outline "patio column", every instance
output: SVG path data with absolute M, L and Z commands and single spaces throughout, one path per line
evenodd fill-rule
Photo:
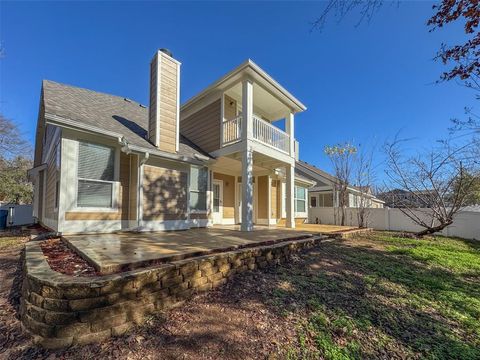
M 295 140 L 294 127 L 294 114 L 290 112 L 289 112 L 286 117 L 285 125 L 286 131 L 289 136 L 289 152 L 290 156 L 294 157 L 294 144 Z
M 241 231 L 253 231 L 253 181 L 252 177 L 253 165 L 253 155 L 251 149 L 247 148 L 242 154 L 242 208 Z
M 253 84 L 251 80 L 245 79 L 242 83 L 242 111 L 243 115 L 242 122 L 242 140 L 253 139 Z
M 295 220 L 294 197 L 294 165 L 287 165 L 286 168 L 286 227 L 291 228 L 295 228 Z

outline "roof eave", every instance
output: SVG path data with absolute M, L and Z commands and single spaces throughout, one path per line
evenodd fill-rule
M 207 96 L 218 88 L 228 83 L 237 77 L 241 77 L 243 72 L 247 72 L 246 75 L 253 75 L 248 73 L 248 71 L 252 71 L 254 75 L 257 75 L 276 90 L 280 94 L 284 97 L 295 112 L 300 112 L 304 111 L 308 108 L 295 97 L 255 63 L 250 59 L 247 60 L 231 71 L 210 85 L 199 93 L 188 100 L 181 106 L 182 110 L 186 109 Z

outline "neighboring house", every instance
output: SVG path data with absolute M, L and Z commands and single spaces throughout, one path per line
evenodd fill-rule
M 297 161 L 295 170 L 298 175 L 315 182 L 314 186 L 308 189 L 309 199 L 309 204 L 310 208 L 323 207 L 339 207 L 339 192 L 337 191 L 336 184 L 338 184 L 338 179 L 326 172 L 314 166 L 303 161 Z M 362 188 L 355 186 L 350 186 L 347 188 L 348 194 L 347 207 L 355 208 L 360 207 L 362 197 L 365 201 L 365 207 L 374 208 L 384 208 L 384 201 L 378 198 L 372 193 L 370 188 Z
M 277 224 L 285 222 L 287 227 L 295 227 L 295 218 L 308 218 L 307 188 L 314 184 L 303 176 L 295 176 L 295 161 L 298 157 L 299 147 L 295 140 L 294 115 L 307 108 L 251 60 L 245 62 L 180 106 L 180 63 L 167 51 L 161 50 L 154 55 L 150 67 L 150 108 L 128 99 L 49 81 L 43 81 L 36 137 L 34 167 L 28 172 L 34 184 L 34 215 L 41 224 L 61 233 L 106 232 L 125 230 L 147 231 L 184 229 L 209 226 L 213 224 L 241 224 L 241 230 L 250 231 L 254 224 Z M 286 132 L 273 124 L 278 120 L 285 120 Z
M 384 192 L 378 195 L 378 197 L 385 201 L 385 206 L 392 208 L 402 208 L 406 207 L 423 208 L 428 208 L 432 207 L 436 197 L 434 191 L 430 190 L 414 191 L 408 191 L 401 189 L 395 189 L 390 191 Z

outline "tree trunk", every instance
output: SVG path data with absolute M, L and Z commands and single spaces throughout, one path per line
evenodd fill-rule
M 453 223 L 453 220 L 449 220 L 445 222 L 440 224 L 440 225 L 434 227 L 430 227 L 426 229 L 416 233 L 415 235 L 420 238 L 426 235 L 428 235 L 433 234 L 442 230 Z

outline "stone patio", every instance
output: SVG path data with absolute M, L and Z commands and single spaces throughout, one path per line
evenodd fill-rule
M 307 238 L 320 231 L 304 231 L 300 229 L 294 230 L 283 228 L 272 228 L 257 226 L 254 232 L 240 232 L 235 225 L 218 227 L 186 230 L 182 231 L 143 233 L 123 233 L 80 235 L 72 235 L 64 237 L 68 245 L 96 268 L 99 272 L 106 274 L 124 270 L 130 270 L 146 266 L 165 263 L 193 257 L 262 245 L 272 244 L 288 240 Z

